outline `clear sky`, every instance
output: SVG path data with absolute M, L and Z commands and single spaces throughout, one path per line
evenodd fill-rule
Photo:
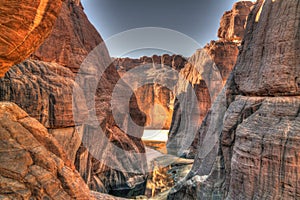
M 108 40 L 113 36 L 117 34 L 118 40 L 121 32 L 137 28 L 148 27 L 159 27 L 167 29 L 157 29 L 167 35 L 174 35 L 167 28 L 181 33 L 198 43 L 197 47 L 194 45 L 188 45 L 189 41 L 185 40 L 178 42 L 178 46 L 184 46 L 184 50 L 180 53 L 188 57 L 198 48 L 202 47 L 211 40 L 216 40 L 220 19 L 224 12 L 231 9 L 233 4 L 236 0 L 82 0 L 85 12 L 90 20 L 102 36 L 104 40 Z M 165 50 L 159 50 L 155 48 L 145 49 L 146 46 L 142 46 L 143 50 L 139 50 L 129 53 L 123 53 L 129 49 L 122 51 L 115 51 L 116 48 L 122 48 L 130 43 L 134 42 L 124 36 L 123 40 L 128 40 L 126 45 L 126 42 L 116 46 L 116 42 L 113 41 L 115 47 L 111 47 L 107 41 L 111 56 L 116 57 L 122 57 L 126 56 L 137 57 L 144 55 L 160 54 L 165 52 Z M 149 37 L 156 34 L 157 30 L 147 29 L 147 33 L 138 31 L 133 33 L 134 37 L 141 37 L 154 39 Z M 166 38 L 161 38 L 158 41 L 159 44 L 166 40 Z M 166 48 L 168 53 L 173 53 L 171 48 Z M 177 36 L 174 36 L 174 43 L 179 40 Z M 172 39 L 170 39 L 169 43 L 172 43 Z M 191 48 L 186 47 L 185 44 Z

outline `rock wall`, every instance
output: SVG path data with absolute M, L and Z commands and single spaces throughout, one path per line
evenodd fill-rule
M 32 60 L 27 60 L 11 68 L 0 81 L 0 101 L 10 101 L 15 103 L 23 109 L 32 117 L 36 119 L 46 127 L 53 136 L 55 136 L 62 145 L 72 161 L 74 161 L 76 152 L 80 145 L 80 135 L 75 127 L 72 110 L 72 97 L 73 87 L 79 87 L 75 84 L 74 75 L 70 70 L 59 65 L 58 64 Z M 83 106 L 86 104 L 84 100 L 81 104 Z M 83 99 L 81 96 L 77 98 Z
M 168 85 L 175 85 L 167 82 L 175 82 L 178 78 L 178 76 L 170 75 L 169 70 L 166 68 L 171 68 L 177 71 L 179 71 L 183 68 L 187 61 L 186 59 L 179 55 L 171 55 L 165 54 L 161 56 L 154 55 L 150 57 L 145 56 L 138 59 L 124 58 L 118 58 L 113 61 L 116 66 L 121 77 L 126 74 L 131 77 L 124 77 L 130 82 L 135 81 L 131 85 L 136 85 L 140 82 L 148 83 L 136 89 L 135 94 L 139 108 L 146 114 L 147 118 L 145 128 L 152 129 L 169 129 L 171 125 L 175 97 L 171 87 L 168 87 Z M 129 71 L 133 69 L 138 70 L 137 68 L 143 68 L 144 70 L 139 73 L 133 73 Z M 161 84 L 156 83 L 160 82 Z M 145 74 L 146 76 L 142 75 Z
M 212 104 L 224 86 L 228 77 L 236 62 L 238 54 L 238 47 L 242 39 L 247 16 L 252 8 L 253 3 L 249 1 L 244 2 L 239 2 L 235 3 L 232 10 L 225 13 L 221 20 L 219 32 L 220 39 L 217 41 L 212 41 L 202 49 L 196 51 L 196 53 L 190 58 L 185 66 L 181 71 L 181 73 L 186 81 L 180 82 L 178 88 L 180 88 L 176 93 L 177 97 L 182 96 L 185 103 L 180 104 L 178 100 L 175 101 L 175 106 L 167 146 L 169 153 L 184 157 L 193 158 L 197 150 L 199 133 L 198 135 L 197 131 L 209 110 Z M 191 97 L 192 94 L 188 94 L 187 91 L 189 89 L 188 84 L 190 84 L 197 96 L 197 102 L 192 102 Z M 193 124 L 190 123 L 191 115 L 194 121 Z
M 99 82 L 94 81 L 99 79 L 98 74 L 93 71 L 80 71 L 81 64 L 91 50 L 104 41 L 87 19 L 79 1 L 68 0 L 63 2 L 62 8 L 55 25 L 53 31 L 43 45 L 27 60 L 11 68 L 9 72 L 0 81 L 0 100 L 14 102 L 23 109 L 32 117 L 41 122 L 63 147 L 69 158 L 75 164 L 76 168 L 91 190 L 123 196 L 132 196 L 142 194 L 145 189 L 146 179 L 145 171 L 147 168 L 144 154 L 145 150 L 140 138 L 142 134 L 142 128 L 133 130 L 126 114 L 120 112 L 118 115 L 127 126 L 125 130 L 121 130 L 119 124 L 115 123 L 110 105 L 111 96 L 114 86 L 120 78 L 112 62 L 104 43 L 98 49 L 98 55 L 95 60 L 97 69 L 89 68 L 89 70 L 105 70 Z M 145 122 L 145 116 L 137 107 L 136 100 L 133 95 L 129 108 L 135 115 L 131 118 L 141 126 Z M 105 137 L 97 138 L 98 131 L 94 128 L 93 124 L 100 124 Z M 94 136 L 90 143 L 96 145 L 91 148 L 98 151 L 90 153 L 91 149 L 81 140 L 85 141 Z M 85 120 L 91 118 L 92 113 L 96 113 L 96 119 L 90 124 Z M 95 88 L 95 92 L 88 96 L 89 88 Z M 128 153 L 122 154 L 113 150 L 117 148 Z M 127 165 L 127 170 L 121 167 Z M 73 93 L 78 90 L 82 92 Z M 127 91 L 128 87 L 123 89 Z
M 79 0 L 66 0 L 62 5 L 62 11 L 59 15 L 55 23 L 53 30 L 50 35 L 38 49 L 33 53 L 31 57 L 37 60 L 40 60 L 48 62 L 54 62 L 69 68 L 73 72 L 77 72 L 81 64 L 86 57 L 87 54 L 91 51 L 99 44 L 103 41 L 101 37 L 93 25 L 89 22 L 87 17 L 83 11 L 83 8 Z
M 168 199 L 293 199 L 298 199 L 300 195 L 299 191 L 298 176 L 300 170 L 298 161 L 300 124 L 300 98 L 297 84 L 299 73 L 299 42 L 300 10 L 299 1 L 267 0 L 259 0 L 250 14 L 242 47 L 237 63 L 222 93 L 217 99 L 202 125 L 199 131 L 200 135 L 197 154 L 193 168 L 187 177 L 170 192 Z
M 0 1 L 0 19 L 1 23 L 0 32 L 1 30 L 0 43 L 1 48 L 0 55 L 0 77 L 2 77 L 9 68 L 27 58 L 30 54 L 36 50 L 50 33 L 61 8 L 62 2 L 61 0 L 47 1 L 49 0 L 38 0 L 33 2 L 30 0 L 19 1 Z M 23 23 L 19 23 L 21 19 Z

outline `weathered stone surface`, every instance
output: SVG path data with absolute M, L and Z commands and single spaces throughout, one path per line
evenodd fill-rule
M 78 127 L 80 126 L 76 127 L 61 128 L 55 129 L 48 129 L 48 132 L 52 135 L 53 135 L 63 148 L 66 153 L 68 156 L 68 158 L 73 162 L 71 163 L 75 163 L 76 154 L 81 144 L 81 140 L 83 129 L 82 131 L 82 127 Z
M 287 2 L 277 1 L 276 2 L 264 1 L 261 14 L 257 12 L 252 14 L 252 15 L 249 19 L 249 27 L 247 28 L 247 32 L 255 33 L 252 35 L 247 33 L 244 43 L 242 52 L 236 65 L 241 66 L 235 70 L 235 80 L 238 85 L 240 92 L 247 95 L 263 95 L 268 96 L 272 95 L 276 96 L 281 95 L 300 95 L 299 85 L 300 87 L 300 54 L 299 43 L 300 25 L 298 1 Z M 293 15 L 289 13 L 295 13 Z
M 118 73 L 120 69 L 125 69 L 125 71 L 129 71 L 129 70 L 139 66 L 147 65 L 148 64 L 152 64 L 153 68 L 161 68 L 161 66 L 170 67 L 178 71 L 183 68 L 187 61 L 186 58 L 185 58 L 180 55 L 171 55 L 165 54 L 161 56 L 155 55 L 154 56 L 150 57 L 145 56 L 138 59 L 134 59 L 126 57 L 127 58 L 115 58 L 114 60 L 114 64 L 118 67 Z M 160 66 L 155 66 L 157 65 L 162 65 Z
M 141 87 L 136 90 L 135 93 L 139 107 L 147 116 L 147 120 L 144 128 L 155 129 L 169 129 L 171 122 L 172 117 L 174 100 L 174 96 L 171 90 L 161 85 L 153 83 L 154 84 L 148 84 Z
M 220 40 L 218 41 L 212 41 L 207 45 L 203 48 L 207 51 L 207 53 L 211 58 L 214 62 L 217 68 L 220 72 L 223 82 L 224 86 L 226 82 L 228 77 L 236 63 L 239 50 L 238 51 L 238 47 L 236 43 L 224 40 Z
M 125 130 L 121 130 L 114 120 L 110 104 L 111 97 L 114 86 L 120 78 L 112 62 L 104 43 L 99 49 L 96 60 L 98 69 L 92 67 L 82 76 L 72 72 L 78 72 L 82 61 L 86 58 L 89 52 L 102 42 L 102 39 L 88 20 L 79 1 L 68 0 L 63 2 L 62 9 L 52 33 L 43 45 L 34 53 L 30 59 L 13 67 L 10 71 L 1 81 L 0 87 L 2 100 L 13 101 L 48 128 L 49 133 L 53 134 L 68 154 L 69 159 L 75 162 L 76 167 L 88 185 L 93 189 L 113 193 L 118 187 L 118 192 L 122 195 L 142 194 L 146 178 L 145 169 L 144 147 L 140 139 L 142 128 L 133 130 L 128 122 L 131 118 L 125 113 L 118 114 L 126 126 Z M 96 120 L 92 123 L 99 124 L 104 132 L 104 138 L 93 137 L 93 142 L 95 149 L 103 154 L 100 159 L 85 151 L 86 147 L 81 140 L 82 136 L 86 139 L 99 133 L 95 128 L 86 121 L 91 113 L 96 113 Z M 145 115 L 139 110 L 134 97 L 130 102 L 129 108 L 134 115 L 131 120 L 141 125 L 145 122 Z M 128 153 L 124 155 L 113 150 L 114 145 Z M 107 68 L 102 77 L 98 77 L 94 70 L 103 70 Z M 128 168 L 132 167 L 134 172 L 129 172 L 120 167 L 126 164 Z M 90 87 L 94 88 L 92 95 L 88 96 Z M 135 136 L 127 136 L 127 133 Z M 95 81 L 101 78 L 99 82 Z
M 73 87 L 75 83 L 73 74 L 70 70 L 55 63 L 48 63 L 40 61 L 31 60 L 27 60 L 11 68 L 4 78 L 0 79 L 0 89 L 1 93 L 0 98 L 1 101 L 10 101 L 14 102 L 22 108 L 32 117 L 40 121 L 45 126 L 50 129 L 59 128 L 64 128 L 74 126 L 74 123 L 72 111 L 72 97 Z
M 220 23 L 220 27 L 218 31 L 218 37 L 225 40 L 230 41 L 240 42 L 243 38 L 244 34 L 244 27 L 246 23 L 248 15 L 253 5 L 254 4 L 250 1 L 240 1 L 236 3 L 235 3 L 232 9 L 232 10 L 225 12 L 222 18 Z
M 18 199 L 27 199 L 31 198 L 40 199 L 90 199 L 89 189 L 85 184 L 83 180 L 75 169 L 74 165 L 70 162 L 55 138 L 48 133 L 46 128 L 41 125 L 38 121 L 30 117 L 21 109 L 15 104 L 8 102 L 0 102 L 0 127 L 1 133 L 0 152 L 0 190 L 1 198 Z
M 74 75 L 70 70 L 55 63 L 50 63 L 32 60 L 27 60 L 11 68 L 0 81 L 0 101 L 10 101 L 15 103 L 25 110 L 30 116 L 40 121 L 48 130 L 60 143 L 66 152 L 70 160 L 74 162 L 76 152 L 81 144 L 80 134 L 82 134 L 79 128 L 75 128 L 75 124 L 73 119 L 72 104 L 73 87 L 78 87 L 74 80 Z M 84 97 L 80 94 L 77 99 L 84 99 L 76 106 L 84 106 L 85 104 Z
M 299 1 L 280 1 L 266 0 L 257 2 L 249 17 L 243 46 L 235 68 L 222 94 L 213 105 L 211 110 L 202 124 L 199 131 L 200 135 L 198 146 L 198 151 L 193 168 L 187 177 L 171 191 L 168 199 L 298 199 L 300 195 L 298 176 L 300 170 L 298 161 L 300 124 L 300 97 L 294 87 L 290 87 L 285 69 L 299 69 L 297 48 L 292 44 L 299 44 L 299 37 L 286 32 L 286 24 L 290 24 L 289 29 L 292 33 L 299 32 L 299 16 L 300 10 Z M 241 74 L 242 70 L 251 77 L 255 73 L 263 72 L 267 65 L 270 72 L 268 80 L 272 81 L 281 79 L 286 82 L 285 86 L 279 86 L 282 82 L 270 85 L 259 82 L 260 75 L 251 83 L 247 75 Z M 262 37 L 267 41 L 272 38 L 274 44 L 280 44 L 291 49 L 279 53 L 268 43 L 260 42 Z M 283 59 L 289 57 L 289 66 L 268 65 L 270 60 L 276 60 L 277 56 Z M 267 52 L 274 52 L 270 54 L 261 54 L 254 58 L 256 51 L 250 50 L 254 46 Z M 264 61 L 257 68 L 246 64 L 254 63 L 258 60 L 262 61 L 264 57 Z M 252 86 L 253 92 L 245 92 L 246 85 L 256 83 Z M 283 18 L 288 19 L 285 23 L 275 23 Z M 271 93 L 258 92 L 264 88 Z M 277 34 L 284 33 L 279 39 Z M 276 14 L 276 19 L 272 14 Z M 269 33 L 272 29 L 273 34 Z
M 178 88 L 180 88 L 175 95 L 178 97 L 182 96 L 183 100 L 191 98 L 191 94 L 186 93 L 188 88 L 186 85 L 191 84 L 197 96 L 197 102 L 193 102 L 190 100 L 186 100 L 185 105 L 180 105 L 180 101 L 176 100 L 174 110 L 167 147 L 168 147 L 168 152 L 175 155 L 193 158 L 197 150 L 199 136 L 196 132 L 209 110 L 212 104 L 223 87 L 236 62 L 238 54 L 238 46 L 242 39 L 247 16 L 252 8 L 253 3 L 248 1 L 243 2 L 239 2 L 234 5 L 232 10 L 225 13 L 221 20 L 221 26 L 219 30 L 219 35 L 220 39 L 217 41 L 212 41 L 202 49 L 196 51 L 196 52 L 189 60 L 181 72 L 186 80 L 179 84 Z M 189 126 L 191 115 L 195 122 Z
M 87 17 L 83 11 L 83 8 L 80 1 L 66 0 L 63 4 L 59 15 L 54 26 L 51 34 L 40 47 L 37 51 L 35 51 L 32 57 L 36 59 L 48 62 L 55 62 L 63 66 L 70 68 L 72 72 L 77 72 L 82 62 L 89 52 L 91 51 L 99 44 L 103 41 L 101 37 L 92 24 L 88 21 Z
M 122 77 L 130 84 L 135 85 L 139 83 L 146 83 L 135 90 L 135 94 L 139 108 L 146 114 L 147 118 L 145 126 L 150 129 L 169 129 L 171 125 L 172 116 L 175 98 L 173 89 L 178 76 L 169 73 L 171 68 L 179 72 L 183 68 L 186 63 L 186 59 L 179 55 L 170 55 L 166 54 L 161 56 L 154 55 L 151 57 L 144 56 L 139 59 L 121 58 L 114 59 L 114 63 L 117 67 L 120 76 L 124 76 L 129 71 L 126 77 Z M 137 71 L 130 72 L 133 68 Z M 138 72 L 138 67 L 142 69 Z M 135 83 L 131 83 L 133 79 Z M 160 81 L 160 84 L 156 83 Z
M 61 7 L 62 1 L 58 0 L 51 1 L 45 0 L 38 0 L 33 2 L 30 0 L 21 1 L 0 1 L 0 7 L 1 35 L 0 44 L 1 48 L 0 53 L 0 77 L 2 77 L 7 70 L 12 66 L 26 59 L 45 39 L 51 31 Z
M 126 200 L 125 198 L 121 198 L 112 196 L 107 194 L 100 193 L 93 191 L 90 192 L 91 196 L 92 196 L 97 200 Z

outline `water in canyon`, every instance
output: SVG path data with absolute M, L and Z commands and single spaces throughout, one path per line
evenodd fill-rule
M 149 174 L 147 182 L 147 187 L 145 195 L 137 197 L 137 199 L 166 199 L 169 190 L 190 171 L 194 160 L 185 159 L 174 156 L 167 153 L 166 142 L 167 144 L 169 130 L 161 130 L 145 129 L 142 139 L 144 144 L 145 144 L 146 150 L 147 163 L 149 168 Z

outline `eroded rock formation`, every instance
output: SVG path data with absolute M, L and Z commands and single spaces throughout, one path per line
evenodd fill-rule
M 119 58 L 114 60 L 115 65 L 117 66 L 118 72 L 121 76 L 126 75 L 125 79 L 130 83 L 134 80 L 135 83 L 131 85 L 138 85 L 138 83 L 146 83 L 135 90 L 135 94 L 139 108 L 146 114 L 147 118 L 145 126 L 149 129 L 170 129 L 175 97 L 172 89 L 175 83 L 178 79 L 178 75 L 169 73 L 173 69 L 179 72 L 183 68 L 187 61 L 186 59 L 179 55 L 171 55 L 165 54 L 161 56 L 155 55 L 151 57 L 144 56 L 139 59 L 123 58 Z M 135 68 L 135 71 L 129 71 Z M 141 67 L 141 70 L 136 69 Z
M 11 68 L 0 81 L 0 101 L 10 101 L 15 103 L 25 110 L 30 116 L 38 120 L 45 126 L 48 130 L 62 145 L 72 161 L 74 162 L 75 158 L 76 152 L 80 145 L 80 135 L 74 124 L 72 106 L 73 87 L 79 87 L 75 84 L 74 75 L 70 70 L 59 65 L 58 64 L 32 60 L 27 60 Z M 80 105 L 83 106 L 86 104 L 84 100 Z M 79 99 L 84 99 L 81 95 Z
M 251 1 L 242 1 L 235 3 L 232 9 L 232 10 L 225 12 L 225 13 L 222 18 L 220 23 L 220 27 L 218 31 L 218 37 L 228 41 L 236 41 L 238 42 L 242 40 L 244 35 L 245 30 L 245 26 L 249 13 L 252 8 L 253 4 Z
M 0 188 L 0 198 L 19 199 L 28 199 L 32 198 L 41 199 L 90 199 L 89 189 L 85 184 L 79 173 L 75 169 L 74 165 L 70 162 L 57 141 L 52 135 L 48 133 L 47 129 L 35 119 L 30 117 L 21 109 L 13 103 L 7 102 L 0 102 L 0 128 L 1 132 L 0 155 Z
M 1 23 L 0 30 L 1 31 L 0 42 L 1 49 L 0 54 L 0 77 L 2 77 L 7 70 L 12 66 L 26 59 L 32 52 L 36 50 L 50 33 L 61 8 L 62 0 L 56 0 L 52 1 L 44 0 L 38 0 L 33 2 L 30 0 L 19 1 L 0 1 L 0 19 Z
M 239 2 L 235 3 L 232 10 L 225 13 L 221 20 L 219 32 L 220 39 L 217 41 L 212 41 L 202 49 L 196 51 L 196 53 L 190 58 L 185 66 L 181 71 L 185 81 L 179 84 L 179 88 L 176 94 L 177 97 L 181 97 L 185 103 L 181 103 L 178 99 L 175 102 L 175 107 L 167 145 L 168 152 L 175 155 L 193 158 L 196 152 L 198 144 L 198 136 L 197 131 L 202 122 L 209 110 L 217 95 L 219 94 L 236 62 L 238 51 L 238 46 L 241 41 L 247 16 L 249 13 L 254 3 L 248 1 L 246 2 Z M 186 92 L 191 87 L 197 96 L 197 100 L 194 102 L 191 100 L 192 94 Z M 191 119 L 193 119 L 193 123 L 191 123 Z M 191 86 L 186 86 L 190 84 Z
M 259 0 L 250 14 L 242 47 L 237 63 L 222 93 L 214 104 L 199 130 L 200 136 L 198 151 L 193 168 L 185 180 L 178 184 L 169 195 L 169 199 L 280 199 L 296 199 L 300 197 L 298 178 L 300 170 L 299 156 L 300 108 L 300 100 L 298 80 L 300 65 L 299 60 L 300 11 L 299 0 L 294 1 L 274 0 Z
M 44 42 L 40 47 L 32 56 L 35 59 L 44 61 L 49 62 L 55 62 L 61 65 L 69 68 L 73 72 L 77 72 L 81 64 L 86 57 L 88 53 L 94 49 L 98 45 L 103 41 L 99 34 L 92 24 L 88 21 L 87 17 L 83 11 L 83 8 L 79 0 L 66 0 L 62 6 L 62 11 L 59 15 L 54 26 L 53 30 L 48 38 Z
M 144 147 L 140 139 L 142 132 L 142 128 L 133 130 L 130 125 L 128 115 L 119 111 L 118 115 L 124 123 L 123 129 L 115 122 L 110 105 L 111 96 L 114 86 L 120 78 L 103 43 L 97 50 L 97 58 L 92 61 L 97 63 L 91 67 L 87 71 L 79 69 L 81 63 L 91 50 L 102 43 L 102 39 L 87 19 L 79 1 L 68 0 L 63 2 L 62 10 L 51 34 L 44 44 L 27 60 L 17 65 L 13 66 L 1 81 L 0 88 L 1 100 L 6 100 L 14 102 L 22 108 L 31 116 L 41 122 L 62 146 L 69 158 L 75 165 L 80 174 L 91 189 L 102 192 L 115 194 L 121 196 L 133 196 L 142 194 L 145 188 L 145 171 L 147 167 L 144 154 Z M 129 108 L 134 115 L 131 119 L 141 125 L 145 122 L 145 116 L 137 107 L 136 99 L 132 98 Z M 98 124 L 103 131 L 102 139 L 98 137 L 99 132 L 93 125 Z M 90 138 L 94 139 L 90 142 L 95 145 L 90 149 L 86 142 Z M 119 148 L 127 154 L 120 154 L 115 147 Z M 101 76 L 97 72 L 106 70 Z M 90 117 L 94 112 L 96 118 Z M 84 121 L 92 118 L 92 121 Z M 128 87 L 123 89 L 127 91 Z M 123 168 L 126 164 L 127 168 Z

